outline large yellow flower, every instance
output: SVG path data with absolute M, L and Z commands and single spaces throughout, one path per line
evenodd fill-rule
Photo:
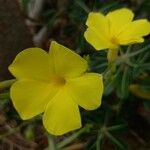
M 108 55 L 108 59 L 113 61 L 116 57 L 118 53 L 117 48 L 118 50 L 119 45 L 127 45 L 135 43 L 140 43 L 144 41 L 143 36 L 149 35 L 150 31 L 150 22 L 149 22 L 145 19 L 141 19 L 133 21 L 134 15 L 132 11 L 126 8 L 122 8 L 108 13 L 105 17 L 102 13 L 93 12 L 89 13 L 89 15 L 86 24 L 88 27 L 84 35 L 86 39 L 96 50 L 109 49 Z
M 67 48 L 55 42 L 52 42 L 49 53 L 39 48 L 30 48 L 25 50 L 18 54 L 13 62 L 9 67 L 10 72 L 18 79 L 12 86 L 10 92 L 13 103 L 16 109 L 20 115 L 23 119 L 29 119 L 39 114 L 44 112 L 43 118 L 43 122 L 46 129 L 52 134 L 57 135 L 61 135 L 72 130 L 76 129 L 81 127 L 81 121 L 80 114 L 78 105 L 87 110 L 91 110 L 95 109 L 99 107 L 101 103 L 101 99 L 103 91 L 103 86 L 102 75 L 95 73 L 86 73 L 87 67 L 87 62 L 82 58 L 78 55 Z

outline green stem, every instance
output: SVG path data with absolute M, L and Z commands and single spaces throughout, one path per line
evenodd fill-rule
M 7 80 L 0 82 L 0 89 L 4 89 L 9 87 L 17 80 L 15 79 L 9 79 L 11 80 Z
M 147 46 L 146 46 L 143 48 L 135 52 L 131 53 L 129 53 L 130 49 L 130 46 L 128 49 L 126 53 L 127 54 L 122 55 L 119 57 L 118 58 L 115 63 L 117 64 L 115 65 L 118 65 L 123 62 L 125 61 L 126 63 L 129 59 L 129 58 L 137 55 L 149 49 L 150 47 L 150 45 L 149 45 Z
M 118 104 L 112 106 L 112 110 L 114 110 L 117 114 L 118 115 L 119 115 L 121 108 L 124 103 L 124 99 L 120 99 L 120 102 L 119 100 Z
M 150 45 L 149 45 L 147 46 L 146 46 L 143 48 L 135 52 L 128 54 L 127 57 L 132 57 L 139 54 L 140 53 L 141 53 L 149 49 L 150 47 Z
M 108 127 L 107 130 L 110 131 L 119 130 L 126 127 L 126 125 L 124 124 L 119 124 L 121 125 L 117 125 L 110 127 Z
M 101 145 L 103 144 L 101 144 L 105 133 L 107 129 L 106 127 L 109 121 L 109 117 L 110 113 L 109 110 L 106 110 L 105 115 L 103 127 L 102 126 L 98 133 L 96 144 L 96 149 L 99 150 L 100 150 L 102 146 Z
M 105 132 L 105 135 L 114 143 L 121 149 L 119 150 L 126 150 L 126 149 L 114 136 L 108 132 Z
M 132 45 L 129 45 L 127 49 L 126 54 L 129 54 L 132 48 Z
M 48 139 L 49 147 L 48 145 L 49 150 L 56 150 L 56 144 L 55 146 L 54 136 L 53 136 L 49 134 L 48 135 Z
M 100 132 L 102 131 L 100 130 L 97 138 L 96 145 L 96 150 L 101 150 L 101 146 L 102 140 L 104 136 L 104 132 Z
M 111 64 L 118 58 L 119 47 L 118 49 L 109 49 L 107 55 L 108 63 Z
M 83 128 L 76 132 L 74 134 L 67 138 L 63 141 L 59 143 L 58 144 L 57 148 L 60 149 L 69 144 L 79 137 L 79 136 L 85 132 L 88 132 L 89 130 L 92 126 L 88 124 L 89 125 L 87 125 Z
M 89 8 L 85 5 L 83 1 L 82 2 L 78 0 L 76 0 L 75 3 L 79 6 L 88 14 L 90 12 Z

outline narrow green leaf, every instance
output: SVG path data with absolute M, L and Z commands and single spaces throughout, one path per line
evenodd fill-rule
M 120 140 L 119 140 L 113 136 L 113 135 L 108 132 L 105 133 L 107 137 L 111 140 L 113 144 L 119 148 L 119 150 L 127 150 L 127 147 L 125 146 L 123 146 L 125 145 L 121 143 Z
M 120 69 L 118 69 L 116 74 L 114 75 L 113 76 L 110 80 L 108 79 L 106 79 L 105 85 L 105 89 L 104 93 L 105 95 L 109 95 L 116 87 L 118 83 L 118 81 L 120 77 Z
M 108 131 L 116 131 L 121 130 L 126 128 L 128 126 L 125 124 L 119 124 L 121 125 L 117 125 L 110 127 L 107 128 Z
M 99 131 L 96 143 L 96 150 L 101 150 L 101 145 L 104 135 L 104 133 Z
M 121 96 L 123 99 L 128 97 L 129 91 L 130 75 L 131 74 L 130 69 L 129 67 L 126 67 L 123 73 L 121 85 Z
M 8 92 L 4 93 L 0 93 L 0 100 L 10 99 L 8 98 L 10 98 L 10 93 Z
M 85 126 L 85 127 L 74 133 L 74 134 L 67 138 L 63 141 L 59 143 L 58 142 L 57 148 L 60 149 L 69 144 L 76 139 L 82 134 L 86 132 L 89 132 L 90 128 L 91 130 L 92 125 L 88 124 Z

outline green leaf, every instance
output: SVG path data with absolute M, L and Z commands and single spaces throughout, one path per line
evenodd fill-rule
M 10 99 L 8 98 L 10 98 L 10 93 L 8 92 L 4 93 L 0 93 L 0 100 Z
M 129 67 L 126 67 L 124 70 L 122 77 L 122 81 L 121 79 L 120 83 L 117 84 L 119 85 L 118 88 L 119 88 L 118 93 L 117 93 L 120 98 L 124 99 L 128 97 L 129 93 L 129 88 L 130 80 L 131 76 L 130 78 L 131 72 L 131 71 Z
M 126 145 L 122 143 L 120 139 L 118 139 L 111 134 L 112 133 L 107 132 L 105 133 L 106 135 L 111 141 L 118 149 L 119 150 L 127 150 L 127 146 Z
M 102 141 L 104 137 L 104 133 L 103 132 L 99 132 L 97 137 L 96 144 L 96 150 L 101 150 Z
M 67 138 L 59 143 L 58 142 L 57 148 L 60 149 L 64 147 L 69 144 L 75 140 L 82 134 L 87 132 L 91 132 L 90 131 L 92 127 L 92 125 L 90 124 L 86 124 L 88 125 L 84 125 L 86 126 L 82 128 Z
M 125 124 L 122 124 L 113 126 L 107 128 L 107 130 L 112 132 L 113 131 L 119 131 L 126 128 L 128 126 Z
M 109 95 L 116 87 L 118 83 L 118 81 L 120 77 L 120 69 L 118 69 L 116 74 L 112 76 L 114 77 L 111 78 L 111 80 L 106 79 L 105 85 L 105 89 L 104 93 L 105 95 Z

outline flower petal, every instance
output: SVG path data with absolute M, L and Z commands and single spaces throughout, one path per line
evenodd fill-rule
M 103 37 L 101 33 L 96 31 L 96 30 L 89 28 L 85 31 L 84 36 L 89 43 L 97 50 L 102 50 L 110 47 L 110 42 L 105 38 Z
M 10 92 L 11 98 L 14 105 L 14 106 L 20 115 L 22 119 L 28 119 L 33 117 L 41 113 L 45 110 L 45 107 L 49 101 L 56 93 L 58 89 L 54 86 L 51 84 L 47 84 L 43 82 L 31 80 L 19 80 L 12 85 Z M 48 96 L 48 100 L 47 98 Z
M 150 22 L 149 22 L 145 19 L 139 19 L 141 20 L 137 20 L 132 22 L 127 26 L 126 27 L 123 32 L 119 35 L 119 38 L 120 44 L 130 44 L 135 43 L 142 42 L 145 40 L 142 37 L 147 35 L 150 34 Z
M 87 110 L 92 110 L 97 108 L 101 105 L 101 101 L 103 90 L 103 85 L 102 76 L 100 74 L 94 73 L 87 73 L 81 77 L 72 79 L 69 80 L 67 84 L 69 92 L 73 98 L 76 103 L 82 107 Z
M 78 106 L 67 93 L 67 91 L 63 90 L 60 92 L 59 92 L 47 106 L 46 110 L 43 117 L 43 121 L 44 125 L 48 132 L 54 135 L 61 135 L 66 133 L 72 130 L 73 130 L 77 129 L 81 127 L 81 120 Z
M 69 49 L 61 45 L 56 42 L 53 41 L 51 44 L 50 49 L 50 53 L 49 51 L 50 56 L 51 64 L 52 62 L 55 67 L 55 73 L 64 76 L 69 77 L 73 77 L 78 76 L 85 72 L 87 68 L 87 61 L 85 60 L 77 54 L 72 51 Z
M 126 24 L 130 23 L 133 19 L 134 15 L 132 11 L 126 8 L 120 8 L 122 9 L 118 9 L 114 11 L 110 12 L 106 15 L 106 17 L 109 21 L 110 23 L 111 35 L 116 35 L 116 37 L 118 33 L 119 34 L 125 26 Z
M 53 71 L 53 69 L 50 64 L 49 61 L 49 55 L 43 50 L 39 48 L 30 48 L 23 51 L 18 54 L 13 62 L 9 67 L 10 72 L 17 78 L 20 79 L 20 78 L 29 79 L 33 79 L 42 80 L 46 81 L 50 79 L 50 76 Z
M 109 26 L 108 21 L 104 15 L 100 13 L 98 13 L 90 12 L 86 24 L 88 27 L 89 28 L 85 31 L 84 35 L 87 41 L 97 50 L 99 50 L 104 49 L 109 47 L 110 43 L 108 38 L 109 36 Z
M 107 19 L 103 14 L 99 13 L 97 13 L 91 12 L 90 14 L 89 12 L 88 18 L 86 24 L 89 28 L 95 30 L 96 32 L 97 33 L 102 35 L 103 37 L 108 38 L 109 34 L 109 23 Z

